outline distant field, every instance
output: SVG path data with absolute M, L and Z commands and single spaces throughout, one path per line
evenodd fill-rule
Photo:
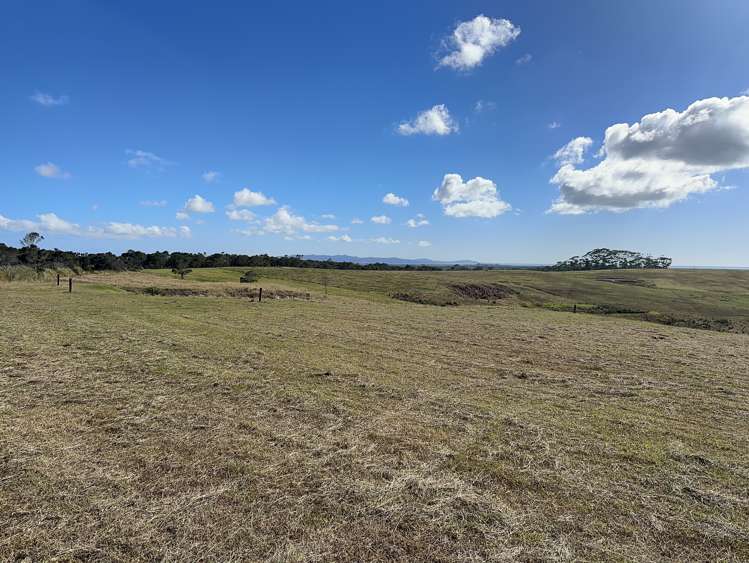
M 568 311 L 577 303 L 579 310 L 621 315 L 680 325 L 749 333 L 749 270 L 617 270 L 586 272 L 545 272 L 526 270 L 462 271 L 429 272 L 324 270 L 291 268 L 254 268 L 264 280 L 321 290 L 327 282 L 329 291 L 344 290 L 341 294 L 365 294 L 375 298 L 390 298 L 394 296 L 430 304 L 471 304 L 487 302 L 466 297 L 455 291 L 454 285 L 477 284 L 499 284 L 514 290 L 514 300 L 524 304 Z M 188 278 L 195 281 L 235 282 L 247 268 L 196 269 Z M 168 270 L 155 270 L 154 273 L 170 278 L 175 276 Z
M 681 319 L 730 320 L 732 329 L 745 326 L 749 312 L 749 272 L 697 271 L 548 273 L 525 271 L 459 272 L 380 272 L 260 269 L 261 281 L 249 287 L 236 282 L 243 269 L 196 270 L 183 282 L 167 271 L 88 275 L 76 280 L 72 294 L 48 281 L 0 283 L 3 329 L 0 333 L 0 560 L 270 560 L 283 561 L 376 560 L 466 561 L 493 560 L 749 560 L 749 335 L 642 322 L 636 314 L 573 314 L 565 308 L 651 311 Z M 454 286 L 502 286 L 502 292 L 479 300 Z M 269 297 L 260 303 L 246 293 L 259 285 Z M 403 301 L 404 295 L 430 303 L 459 305 L 442 307 Z

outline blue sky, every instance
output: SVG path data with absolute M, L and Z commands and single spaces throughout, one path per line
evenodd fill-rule
M 749 89 L 749 3 L 742 1 L 517 2 L 481 1 L 284 2 L 28 2 L 11 0 L 0 7 L 0 115 L 1 163 L 0 241 L 14 245 L 28 227 L 42 230 L 47 247 L 118 252 L 131 248 L 285 254 L 338 254 L 465 259 L 512 263 L 546 263 L 603 246 L 670 255 L 676 264 L 749 266 L 749 97 L 741 94 Z

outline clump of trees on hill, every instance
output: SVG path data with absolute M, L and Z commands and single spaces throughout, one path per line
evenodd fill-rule
M 599 248 L 591 251 L 581 256 L 575 256 L 567 260 L 561 261 L 554 265 L 547 268 L 548 270 L 561 271 L 588 270 L 617 269 L 665 269 L 670 267 L 672 259 L 664 256 L 654 257 L 636 252 L 624 250 L 613 250 L 605 248 Z

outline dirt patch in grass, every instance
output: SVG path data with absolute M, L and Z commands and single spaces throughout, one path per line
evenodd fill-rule
M 508 286 L 500 284 L 486 284 L 464 283 L 462 284 L 453 284 L 450 286 L 453 291 L 460 296 L 468 299 L 493 301 L 510 297 L 518 293 Z
M 459 304 L 457 300 L 452 299 L 442 299 L 435 295 L 425 295 L 416 293 L 402 292 L 396 292 L 390 295 L 394 299 L 407 302 L 421 304 L 443 306 L 455 306 Z
M 632 285 L 644 287 L 656 288 L 656 284 L 651 281 L 636 278 L 616 277 L 602 277 L 596 279 L 599 281 L 617 284 Z
M 138 286 L 122 287 L 121 288 L 129 292 L 155 296 L 184 297 L 229 297 L 253 300 L 259 299 L 260 292 L 260 288 L 235 288 L 231 287 L 211 288 L 205 288 L 187 287 L 183 288 L 175 287 Z M 299 299 L 310 300 L 310 294 L 308 293 L 276 289 L 265 289 L 262 294 L 263 299 Z

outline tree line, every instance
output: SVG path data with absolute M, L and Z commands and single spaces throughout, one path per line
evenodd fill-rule
M 77 271 L 119 271 L 149 269 L 185 269 L 219 267 L 286 267 L 354 270 L 407 270 L 430 271 L 444 269 L 435 266 L 423 265 L 394 265 L 383 263 L 361 264 L 350 262 L 338 262 L 330 260 L 309 260 L 300 255 L 271 256 L 267 254 L 253 255 L 222 253 L 197 253 L 160 251 L 148 253 L 136 250 L 129 250 L 118 255 L 111 252 L 93 253 L 66 251 L 58 249 L 43 249 L 39 245 L 43 237 L 37 233 L 29 233 L 21 242 L 21 248 L 9 246 L 0 242 L 0 266 L 29 266 L 38 270 L 66 268 Z M 453 269 L 472 269 L 456 265 L 449 268 Z

